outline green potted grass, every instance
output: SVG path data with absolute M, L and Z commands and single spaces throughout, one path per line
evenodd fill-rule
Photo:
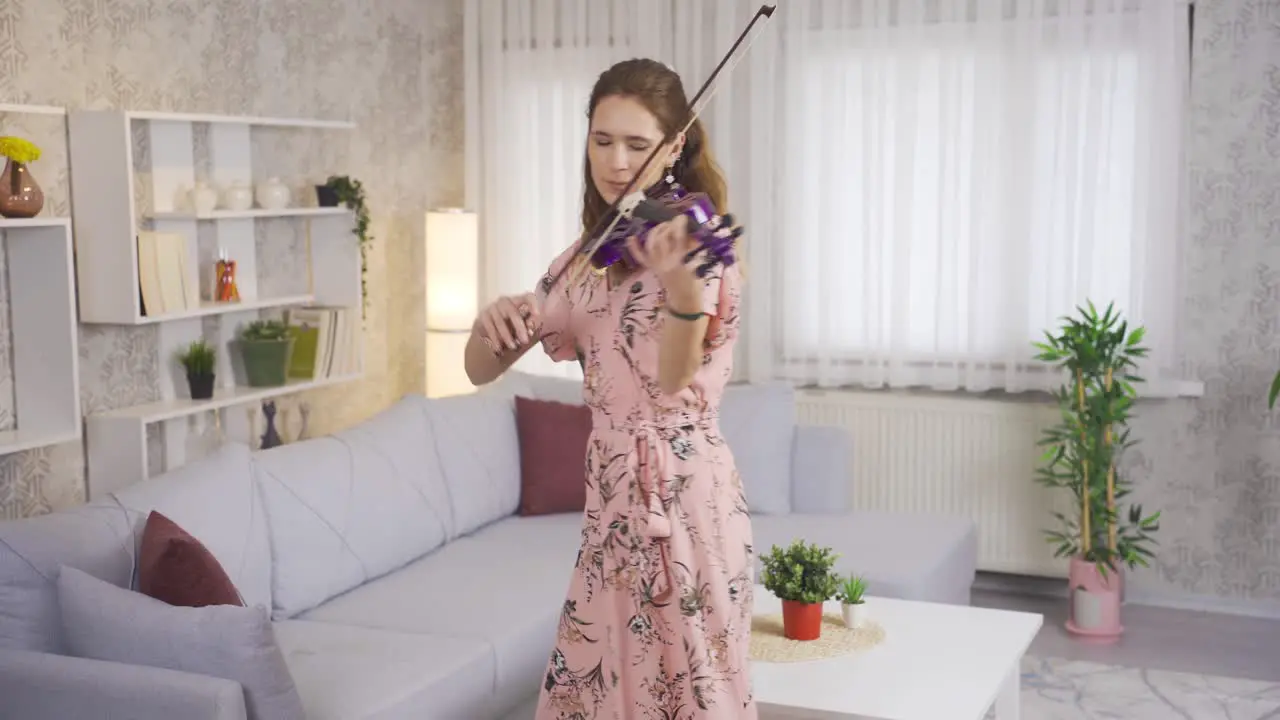
M 288 331 L 288 327 L 283 321 L 274 319 L 269 320 L 261 319 L 250 323 L 241 330 L 239 340 L 247 383 L 253 387 L 271 387 L 285 385 L 287 378 L 287 368 L 293 344 L 293 338 Z
M 866 583 L 863 578 L 851 574 L 843 580 L 837 595 L 841 603 L 842 616 L 847 628 L 857 628 L 864 624 L 866 617 L 866 605 L 864 595 Z
M 185 350 L 180 353 L 178 358 L 185 369 L 191 399 L 196 400 L 210 399 L 213 395 L 215 376 L 216 354 L 212 346 L 203 340 L 198 340 L 190 343 Z
M 836 596 L 838 578 L 832 569 L 838 556 L 831 549 L 795 540 L 788 548 L 772 547 L 769 553 L 761 557 L 763 566 L 762 579 L 764 588 L 782 600 L 784 634 L 789 640 L 817 640 L 821 633 L 824 602 Z

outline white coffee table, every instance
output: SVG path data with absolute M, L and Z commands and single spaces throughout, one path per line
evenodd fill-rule
M 752 662 L 754 693 L 763 718 L 831 718 L 866 720 L 981 720 L 994 705 L 997 720 L 1018 720 L 1021 659 L 1043 623 L 1040 614 L 868 597 L 868 618 L 885 628 L 885 639 L 873 648 L 830 659 L 788 663 Z M 755 589 L 755 614 L 780 614 L 782 602 L 758 585 Z M 839 603 L 828 602 L 825 611 L 839 615 Z

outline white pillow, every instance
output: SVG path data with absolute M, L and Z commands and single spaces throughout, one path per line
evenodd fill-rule
M 71 567 L 61 566 L 57 583 L 62 623 L 69 654 L 78 657 L 168 669 L 226 679 L 242 684 L 249 720 L 306 720 L 305 709 L 275 638 L 267 608 L 218 605 L 195 608 L 173 606 L 149 596 L 110 583 Z

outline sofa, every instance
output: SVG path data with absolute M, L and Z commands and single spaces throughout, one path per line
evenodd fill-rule
M 263 619 L 308 719 L 475 719 L 512 717 L 532 704 L 543 675 L 580 538 L 580 512 L 525 517 L 516 514 L 521 490 L 515 395 L 580 404 L 580 383 L 513 373 L 471 395 L 434 399 L 411 395 L 348 430 L 261 451 L 229 442 L 206 457 L 83 505 L 38 517 L 0 523 L 0 718 L 269 720 L 233 676 L 202 673 L 202 653 L 226 657 L 228 637 L 208 616 L 165 626 L 169 606 L 123 620 L 104 609 L 96 621 L 65 624 L 69 599 L 58 594 L 73 574 L 128 596 L 136 584 L 139 533 L 150 511 L 160 511 L 204 545 L 231 578 L 247 609 Z M 843 429 L 797 424 L 793 391 L 784 385 L 735 385 L 725 394 L 720 424 L 740 468 L 753 519 L 757 554 L 797 538 L 831 546 L 841 555 L 837 569 L 864 574 L 871 594 L 967 605 L 976 563 L 976 528 L 965 518 L 860 511 L 849 508 L 849 456 L 857 448 Z M 78 635 L 115 632 L 124 623 L 138 636 L 177 649 L 173 666 L 122 661 L 147 649 L 102 649 L 88 657 L 69 651 L 88 642 Z M 173 608 L 194 617 L 217 608 Z

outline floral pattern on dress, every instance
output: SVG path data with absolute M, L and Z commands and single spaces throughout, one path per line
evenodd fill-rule
M 583 398 L 594 414 L 586 458 L 586 499 L 581 542 L 539 698 L 536 720 L 752 720 L 757 717 L 748 668 L 754 561 L 751 524 L 741 480 L 718 423 L 719 402 L 732 371 L 733 345 L 738 333 L 742 282 L 737 266 L 716 266 L 704 279 L 703 310 L 710 315 L 702 364 L 690 386 L 668 396 L 657 383 L 660 340 L 665 322 L 683 322 L 664 313 L 665 294 L 654 274 L 641 270 L 613 287 L 606 276 L 587 272 L 571 287 L 567 281 L 553 288 L 550 278 L 574 256 L 572 247 L 555 260 L 536 288 L 543 315 L 542 349 L 556 361 L 579 361 L 583 370 Z

